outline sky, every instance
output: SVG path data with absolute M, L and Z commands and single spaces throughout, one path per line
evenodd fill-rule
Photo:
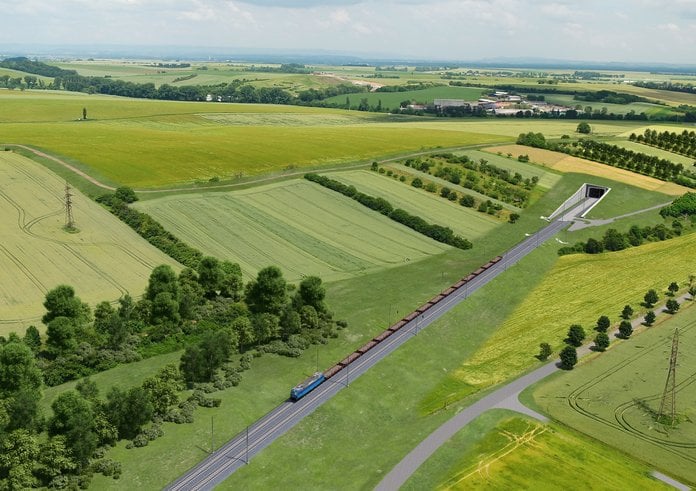
M 102 45 L 216 47 L 229 49 L 231 55 L 249 50 L 322 50 L 362 56 L 441 60 L 481 60 L 495 58 L 539 58 L 587 61 L 652 62 L 696 64 L 696 0 L 290 0 L 11 0 L 0 0 L 3 21 L 0 33 L 0 52 L 3 44 L 98 46 Z

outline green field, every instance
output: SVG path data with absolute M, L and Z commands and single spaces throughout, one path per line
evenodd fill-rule
M 465 238 L 473 240 L 490 232 L 502 223 L 490 216 L 462 206 L 433 194 L 371 171 L 359 170 L 331 174 L 331 177 L 346 184 L 353 185 L 360 191 L 372 196 L 384 198 L 396 208 L 402 208 L 408 212 L 422 217 L 428 222 L 450 227 L 454 232 Z
M 655 147 L 625 140 L 614 140 L 607 142 L 636 152 L 655 156 L 678 164 L 679 163 L 683 164 L 688 170 L 692 170 L 690 168 L 696 161 L 692 158 L 682 155 L 674 153 Z M 675 129 L 671 129 L 671 131 L 675 131 Z
M 468 251 L 450 248 L 445 252 L 405 265 L 327 284 L 327 300 L 337 319 L 346 319 L 350 326 L 340 332 L 340 337 L 319 348 L 319 367 L 328 367 L 404 315 L 490 258 L 523 238 L 523 231 L 532 231 L 546 223 L 537 218 L 556 207 L 577 184 L 573 182 L 561 183 L 521 215 L 519 225 L 501 227 L 478 241 L 480 245 Z M 165 436 L 146 447 L 132 450 L 120 445 L 109 455 L 123 463 L 124 471 L 120 481 L 95 476 L 94 486 L 99 489 L 160 488 L 205 456 L 210 440 L 210 416 L 214 414 L 217 446 L 287 398 L 287 389 L 316 370 L 316 351 L 312 347 L 297 360 L 266 355 L 253 363 L 251 371 L 245 373 L 241 385 L 214 395 L 223 399 L 221 410 L 200 410 L 193 425 L 165 425 Z M 410 366 L 420 351 L 442 348 L 443 358 L 439 360 L 437 350 L 423 371 L 427 388 L 443 377 L 442 366 L 456 367 L 495 327 L 521 298 L 526 284 L 540 279 L 556 257 L 554 249 L 549 249 L 548 253 L 530 263 L 529 272 L 507 278 L 504 284 L 509 302 L 502 309 L 487 300 L 494 290 L 473 297 L 464 310 L 446 322 L 441 321 L 441 331 L 433 336 L 419 334 L 413 341 L 420 343 L 402 354 L 401 350 L 379 365 L 387 368 L 388 380 L 383 371 L 371 372 L 355 383 L 374 377 L 368 385 L 361 388 L 353 383 L 344 396 L 349 399 L 358 393 L 364 407 L 358 410 L 340 405 L 335 418 L 342 423 L 326 443 L 336 440 L 325 460 L 330 463 L 342 455 L 341 446 L 352 445 L 351 431 L 356 417 L 372 426 L 365 431 L 374 433 L 371 443 L 375 449 L 382 449 L 381 416 L 396 401 L 411 400 L 413 387 L 422 395 L 421 373 L 412 373 L 404 385 L 391 383 L 405 366 Z M 399 405 L 393 424 L 403 421 L 429 425 L 417 435 L 403 435 L 397 447 L 379 456 L 380 465 L 389 468 L 429 430 L 439 423 L 423 420 L 408 407 Z M 308 461 L 293 449 L 288 464 L 271 477 L 281 485 L 287 474 L 303 467 Z M 384 393 L 386 385 L 395 396 L 382 404 L 373 404 L 372 389 Z M 359 473 L 365 463 L 361 467 L 335 482 L 342 483 L 366 479 Z M 321 487 L 322 475 L 312 477 L 313 488 Z M 354 456 L 358 462 L 370 456 L 369 452 Z M 323 467 L 341 475 L 341 469 L 333 469 L 328 463 Z M 330 415 L 337 406 L 327 406 Z M 476 326 L 473 330 L 460 328 L 469 325 Z M 442 344 L 451 339 L 451 346 Z
M 685 483 L 696 484 L 696 385 L 692 383 L 696 377 L 696 309 L 690 308 L 642 332 L 630 340 L 613 347 L 606 353 L 586 361 L 569 373 L 558 373 L 534 388 L 533 397 L 536 405 L 556 419 L 591 436 L 621 449 L 625 452 L 660 469 Z M 653 414 L 658 413 L 667 372 L 674 329 L 679 329 L 679 353 L 676 381 L 677 385 L 676 406 L 681 422 L 671 429 L 655 422 Z
M 69 233 L 63 230 L 65 182 L 37 163 L 11 152 L 0 152 L 0 236 L 0 270 L 6 280 L 0 281 L 0 335 L 15 329 L 24 330 L 31 322 L 38 326 L 44 310 L 42 305 L 45 293 L 59 284 L 69 284 L 75 287 L 77 295 L 91 305 L 104 300 L 114 301 L 127 292 L 136 297 L 142 295 L 152 269 L 159 264 L 177 265 L 174 261 L 147 243 L 128 227 L 101 207 L 78 192 L 74 191 L 74 216 L 79 233 Z
M 307 275 L 318 275 L 325 281 L 331 281 L 369 272 L 386 267 L 400 266 L 450 248 L 419 234 L 347 198 L 303 180 L 293 180 L 236 192 L 175 196 L 138 203 L 136 207 L 152 215 L 169 230 L 186 242 L 210 255 L 238 262 L 247 277 L 253 277 L 259 269 L 272 264 L 279 265 L 289 280 L 296 281 Z
M 441 86 L 424 89 L 399 92 L 378 92 L 351 94 L 332 97 L 325 100 L 329 104 L 345 105 L 347 96 L 352 107 L 358 106 L 362 99 L 367 99 L 369 106 L 377 106 L 380 100 L 383 109 L 395 109 L 399 108 L 402 101 L 408 101 L 420 104 L 429 104 L 433 103 L 434 99 L 462 99 L 468 101 L 477 101 L 484 94 L 490 92 L 490 89 L 475 87 L 461 87 Z M 374 83 L 381 83 L 380 79 L 373 79 Z
M 581 324 L 589 332 L 600 315 L 608 315 L 615 323 L 624 305 L 632 304 L 637 313 L 641 312 L 640 303 L 645 292 L 652 287 L 661 293 L 672 280 L 684 285 L 689 274 L 696 273 L 696 267 L 693 263 L 691 249 L 696 243 L 696 233 L 663 242 L 652 243 L 618 252 L 595 255 L 581 254 L 561 257 L 554 268 L 537 287 L 533 289 L 520 305 L 476 354 L 451 375 L 449 380 L 432 396 L 435 405 L 437 398 L 456 398 L 476 388 L 483 388 L 502 381 L 538 363 L 534 357 L 541 342 L 548 342 L 557 352 L 561 348 L 569 326 L 574 323 Z
M 510 411 L 496 409 L 487 412 L 463 428 L 429 458 L 400 489 L 407 491 L 418 491 L 426 489 L 444 490 L 487 489 L 498 490 L 521 489 L 639 489 L 643 490 L 670 489 L 667 485 L 649 476 L 650 468 L 631 459 L 621 452 L 557 424 L 543 424 Z
M 545 94 L 546 101 L 550 103 L 574 107 L 578 105 L 582 106 L 583 111 L 588 105 L 595 110 L 607 109 L 608 113 L 621 114 L 626 114 L 632 111 L 636 114 L 644 113 L 649 116 L 665 116 L 675 114 L 674 108 L 667 106 L 656 104 L 641 102 L 626 104 L 617 104 L 598 102 L 592 102 L 575 100 L 573 95 L 557 94 Z M 620 89 L 612 89 L 615 91 L 620 91 Z
M 390 116 L 370 115 L 367 122 L 364 114 L 355 115 L 352 124 L 336 124 L 330 120 L 338 115 L 345 117 L 345 111 L 277 106 L 160 102 L 120 99 L 117 106 L 114 98 L 91 96 L 70 96 L 35 93 L 15 97 L 14 93 L 5 92 L 0 109 L 0 120 L 13 124 L 3 125 L 3 143 L 32 144 L 50 152 L 76 160 L 92 174 L 108 182 L 137 187 L 168 186 L 213 178 L 226 179 L 277 172 L 287 169 L 336 164 L 439 147 L 455 147 L 479 143 L 504 141 L 508 138 L 481 132 L 474 134 L 454 127 L 429 129 L 411 125 L 406 119 L 398 123 L 375 124 L 369 121 Z M 251 125 L 247 114 L 242 125 L 216 121 L 208 115 L 215 112 L 261 112 L 259 124 Z M 287 113 L 309 114 L 309 124 L 297 125 L 299 116 L 295 116 L 292 125 L 287 124 Z M 88 108 L 88 121 L 78 121 L 83 107 Z M 329 124 L 325 125 L 317 115 L 329 115 Z M 268 114 L 275 112 L 281 113 L 280 123 Z M 99 106 L 107 108 L 102 115 Z

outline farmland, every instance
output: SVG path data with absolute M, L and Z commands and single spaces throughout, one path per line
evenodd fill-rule
M 617 489 L 624 488 L 649 490 L 670 488 L 648 475 L 650 468 L 628 458 L 616 450 L 557 424 L 544 424 L 522 417 L 517 413 L 501 410 L 490 410 L 461 430 L 422 465 L 402 488 L 403 490 L 444 489 L 526 489 L 535 488 L 542 482 L 546 489 L 565 489 L 571 481 L 574 488 L 595 489 Z
M 500 152 L 504 154 L 510 153 L 515 157 L 525 154 L 529 156 L 532 162 L 543 165 L 560 172 L 568 172 L 583 173 L 615 180 L 641 188 L 674 196 L 684 194 L 689 189 L 674 183 L 662 181 L 652 177 L 639 174 L 626 170 L 552 151 L 518 145 L 506 145 L 487 148 L 486 151 L 494 153 Z
M 443 199 L 436 195 L 412 187 L 406 184 L 370 171 L 359 170 L 332 174 L 331 177 L 349 185 L 354 185 L 357 189 L 370 195 L 383 197 L 397 208 L 401 208 L 410 213 L 421 216 L 428 222 L 450 227 L 455 233 L 471 240 L 475 239 L 492 231 L 501 222 L 487 215 Z
M 556 351 L 561 348 L 569 325 L 577 323 L 590 330 L 600 315 L 607 315 L 616 320 L 624 305 L 632 304 L 637 313 L 644 293 L 652 287 L 661 293 L 672 280 L 683 284 L 693 271 L 685 270 L 684 264 L 690 264 L 691 248 L 696 242 L 696 234 L 690 234 L 667 242 L 653 243 L 619 252 L 597 255 L 575 255 L 562 257 L 540 284 L 530 292 L 521 304 L 476 353 L 473 357 L 450 375 L 450 380 L 442 385 L 452 392 L 447 394 L 440 390 L 440 396 L 456 396 L 457 392 L 453 387 L 460 385 L 459 391 L 470 391 L 471 387 L 482 388 L 501 381 L 538 363 L 534 357 L 541 342 L 548 342 Z
M 606 142 L 608 143 L 631 150 L 635 152 L 655 156 L 679 164 L 683 164 L 687 169 L 694 164 L 694 159 L 686 156 L 671 152 L 655 147 L 625 140 L 611 140 Z
M 484 159 L 497 167 L 520 173 L 525 178 L 531 178 L 535 176 L 539 178 L 538 186 L 548 189 L 552 188 L 561 178 L 561 174 L 545 167 L 517 161 L 516 159 L 508 158 L 504 156 L 494 155 L 489 152 L 478 150 L 465 150 L 467 151 L 456 152 L 456 154 L 467 155 L 471 160 L 478 161 Z
M 323 125 L 317 115 L 327 114 L 335 118 L 338 111 L 280 106 L 277 113 L 311 114 L 311 124 L 299 125 L 297 115 L 293 125 L 268 123 L 275 106 L 217 104 L 123 101 L 116 105 L 109 97 L 59 96 L 54 99 L 42 93 L 37 98 L 9 95 L 0 107 L 0 120 L 9 122 L 22 121 L 23 124 L 6 124 L 3 129 L 3 143 L 19 143 L 37 146 L 52 153 L 67 156 L 77 161 L 92 174 L 108 182 L 139 187 L 167 186 L 211 179 L 232 179 L 237 177 L 277 172 L 290 168 L 337 164 L 437 147 L 456 147 L 471 144 L 506 141 L 505 137 L 481 132 L 471 133 L 464 128 L 423 128 L 406 122 L 381 124 L 365 123 L 365 115 L 355 115 L 354 124 L 335 124 Z M 247 115 L 243 125 L 220 123 L 205 115 L 216 111 L 223 112 L 261 112 L 259 124 L 251 124 Z M 111 119 L 103 120 L 98 106 L 108 103 L 114 106 L 134 106 L 122 110 L 110 109 Z M 88 120 L 78 122 L 83 106 L 88 109 Z M 35 118 L 30 107 L 35 102 L 39 103 Z M 15 117 L 10 110 L 17 106 L 23 107 Z
M 346 198 L 339 197 L 330 191 L 305 181 L 294 180 L 236 192 L 170 197 L 139 203 L 137 207 L 153 216 L 179 237 L 208 254 L 238 262 L 247 276 L 251 277 L 260 269 L 271 264 L 278 264 L 290 280 L 295 281 L 306 275 L 317 275 L 328 281 L 359 275 L 382 268 L 398 266 L 444 251 L 447 247 L 410 230 Z M 452 214 L 459 210 L 453 207 Z
M 611 348 L 609 353 L 587 361 L 570 373 L 558 374 L 538 385 L 533 392 L 535 404 L 558 420 L 608 444 L 622 449 L 631 456 L 655 466 L 665 472 L 693 485 L 696 481 L 696 431 L 693 423 L 696 404 L 696 386 L 692 383 L 695 376 L 694 351 L 696 344 L 696 309 L 691 308 L 641 333 L 633 339 Z M 677 369 L 677 383 L 676 406 L 681 422 L 674 428 L 664 427 L 654 421 L 652 415 L 658 411 L 669 364 L 670 347 L 675 329 L 679 329 L 679 365 Z
M 13 280 L 0 282 L 0 334 L 6 334 L 11 330 L 33 323 L 37 325 L 43 312 L 42 303 L 46 292 L 59 284 L 72 284 L 81 298 L 92 305 L 103 300 L 114 301 L 127 292 L 138 297 L 145 288 L 151 269 L 162 263 L 175 265 L 174 261 L 148 244 L 97 204 L 77 192 L 74 198 L 74 213 L 79 233 L 69 233 L 63 230 L 64 220 L 63 196 L 65 184 L 56 176 L 30 160 L 10 152 L 1 152 L 0 157 L 0 229 L 3 239 L 0 248 L 0 269 L 5 277 Z
M 600 102 L 593 102 L 578 100 L 574 99 L 574 95 L 556 94 L 545 94 L 546 102 L 573 107 L 580 105 L 583 109 L 589 106 L 596 110 L 606 108 L 608 113 L 621 114 L 626 114 L 632 111 L 636 114 L 644 113 L 651 116 L 662 115 L 669 115 L 675 113 L 672 107 L 663 105 L 641 102 L 626 104 L 616 104 Z
M 398 109 L 402 101 L 410 101 L 420 104 L 432 104 L 435 99 L 461 99 L 469 101 L 476 101 L 484 94 L 490 92 L 490 89 L 475 87 L 462 87 L 441 86 L 423 89 L 398 92 L 379 92 L 361 93 L 337 96 L 326 99 L 327 103 L 339 106 L 344 106 L 348 97 L 351 107 L 356 107 L 362 99 L 366 99 L 370 106 L 376 106 L 381 102 L 382 109 Z

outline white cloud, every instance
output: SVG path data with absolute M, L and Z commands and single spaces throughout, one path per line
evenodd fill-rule
M 658 24 L 657 29 L 665 31 L 673 32 L 677 32 L 681 30 L 680 29 L 678 25 L 674 23 L 667 23 L 663 24 Z

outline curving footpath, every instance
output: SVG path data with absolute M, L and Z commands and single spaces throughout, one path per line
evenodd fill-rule
M 433 432 L 399 462 L 382 480 L 374 490 L 379 491 L 397 491 L 425 461 L 441 446 L 471 421 L 490 409 L 498 408 L 509 409 L 522 413 L 544 422 L 549 421 L 547 417 L 524 406 L 519 400 L 519 394 L 527 388 L 559 370 L 559 359 L 542 366 L 527 374 L 501 387 L 455 415 Z M 688 489 L 690 488 L 665 475 L 655 471 L 652 476 L 679 489 Z M 578 357 L 586 355 L 591 351 L 589 343 L 578 349 Z M 643 318 L 639 317 L 632 320 L 632 325 L 634 329 L 641 326 Z M 654 310 L 656 315 L 661 314 L 664 308 L 664 304 Z M 687 294 L 678 298 L 680 303 L 690 298 Z M 618 335 L 618 329 L 609 334 Z

